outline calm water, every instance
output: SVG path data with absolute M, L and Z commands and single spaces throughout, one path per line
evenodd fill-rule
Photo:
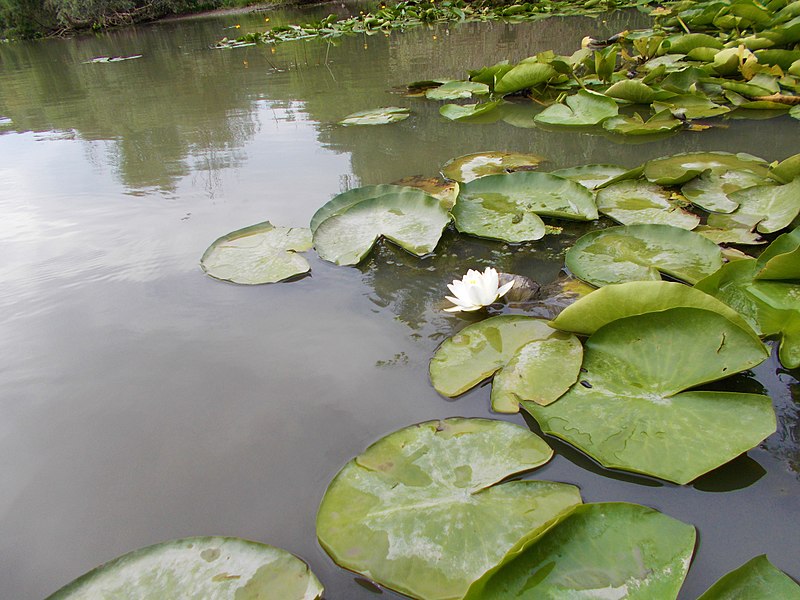
M 318 207 L 343 189 L 419 174 L 431 176 L 448 158 L 482 150 L 528 151 L 546 156 L 552 169 L 595 161 L 633 166 L 653 157 L 683 150 L 750 151 L 773 161 L 798 152 L 796 120 L 732 121 L 730 128 L 682 135 L 655 144 L 619 145 L 603 136 L 551 133 L 501 122 L 479 126 L 444 122 L 435 103 L 398 96 L 391 89 L 417 79 L 463 76 L 466 69 L 547 50 L 572 51 L 585 34 L 608 35 L 630 26 L 632 15 L 615 14 L 603 20 L 561 19 L 526 25 L 483 24 L 343 40 L 334 47 L 317 41 L 223 51 L 208 48 L 218 38 L 264 25 L 264 14 L 174 22 L 75 40 L 0 45 L 0 554 L 0 598 L 39 599 L 101 562 L 141 546 L 182 536 L 220 534 L 256 539 L 294 552 L 308 561 L 333 600 L 374 598 L 378 592 L 334 565 L 316 543 L 313 519 L 326 486 L 341 466 L 377 438 L 412 423 L 450 416 L 490 416 L 486 385 L 452 402 L 439 397 L 427 381 L 427 364 L 437 344 L 466 323 L 440 311 L 445 284 L 469 266 L 493 265 L 547 282 L 558 276 L 564 249 L 580 231 L 521 249 L 447 235 L 437 256 L 420 260 L 385 247 L 357 268 L 338 268 L 311 257 L 313 276 L 291 284 L 240 288 L 204 277 L 197 264 L 204 249 L 219 235 L 261 221 L 304 227 Z M 779 430 L 761 446 L 686 488 L 604 471 L 564 445 L 536 477 L 578 484 L 586 501 L 623 500 L 646 504 L 699 527 L 698 551 L 681 597 L 694 598 L 720 576 L 761 552 L 797 579 L 800 575 L 798 372 L 786 372 L 772 360 L 730 384 L 738 390 L 769 392 L 779 415 Z M 351 112 L 386 105 L 411 106 L 414 117 L 392 127 L 342 129 L 334 123 Z M 82 64 L 94 56 L 138 55 L 141 59 L 111 64 Z M 270 24 L 310 16 L 272 12 Z

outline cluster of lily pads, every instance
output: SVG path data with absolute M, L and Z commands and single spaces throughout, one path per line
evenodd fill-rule
M 471 71 L 466 81 L 438 80 L 409 83 L 410 92 L 438 101 L 477 97 L 484 100 L 469 104 L 444 104 L 439 110 L 446 118 L 459 121 L 489 118 L 490 112 L 500 119 L 505 98 L 523 94 L 537 101 L 528 115 L 515 115 L 514 125 L 585 128 L 598 127 L 617 135 L 640 136 L 669 133 L 686 128 L 697 131 L 710 127 L 699 121 L 735 112 L 735 117 L 788 114 L 800 120 L 800 1 L 776 0 L 763 4 L 754 0 L 706 0 L 702 2 L 678 2 L 654 10 L 655 22 L 651 29 L 622 32 L 606 40 L 584 39 L 583 47 L 567 57 L 548 50 L 511 65 L 506 61 Z
M 234 39 L 225 38 L 216 43 L 215 48 L 233 48 L 254 45 L 258 43 L 273 44 L 281 42 L 318 38 L 333 40 L 342 36 L 355 34 L 370 35 L 381 33 L 387 35 L 394 30 L 404 30 L 422 25 L 429 25 L 437 23 L 503 20 L 510 22 L 530 21 L 557 15 L 585 15 L 598 14 L 610 10 L 640 6 L 646 2 L 634 0 L 542 0 L 535 2 L 521 2 L 510 4 L 492 2 L 485 0 L 468 1 L 462 0 L 404 0 L 396 3 L 381 2 L 374 10 L 362 11 L 357 15 L 342 19 L 332 14 L 320 20 L 299 24 L 275 26 L 266 31 L 249 33 Z

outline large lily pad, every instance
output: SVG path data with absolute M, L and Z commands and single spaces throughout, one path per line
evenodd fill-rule
M 418 189 L 396 194 L 387 194 L 359 202 L 344 212 L 327 219 L 320 224 L 314 233 L 313 239 L 316 250 L 322 258 L 340 265 L 355 265 L 362 260 L 381 236 L 397 244 L 414 255 L 421 256 L 434 250 L 444 229 L 450 221 L 450 215 L 437 199 Z
M 660 111 L 646 121 L 637 113 L 629 117 L 620 115 L 609 118 L 603 122 L 603 128 L 608 131 L 621 135 L 636 136 L 641 136 L 659 134 L 671 132 L 682 127 L 683 122 L 673 117 L 669 111 Z
M 643 280 L 659 280 L 662 273 L 693 284 L 716 271 L 722 264 L 720 248 L 711 241 L 696 233 L 668 225 L 632 225 L 623 227 L 614 227 L 589 233 L 579 239 L 566 255 L 566 265 L 575 276 L 599 287 L 607 284 Z
M 88 598 L 124 598 L 128 600 L 163 600 L 169 598 L 198 598 L 218 600 L 250 598 L 269 600 L 312 600 L 322 597 L 323 587 L 304 562 L 286 551 L 263 544 L 230 537 L 192 537 L 162 543 L 128 553 L 89 572 L 53 594 L 47 600 L 84 600 Z
M 608 182 L 615 178 L 628 172 L 628 170 L 620 166 L 603 164 L 589 164 L 575 167 L 565 168 L 550 172 L 553 175 L 574 181 L 591 190 Z
M 644 506 L 625 503 L 595 503 L 578 506 L 562 517 L 522 551 L 488 572 L 470 588 L 464 600 L 567 598 L 649 600 L 666 600 L 676 598 L 687 571 L 694 549 L 696 535 L 693 527 Z
M 383 438 L 346 465 L 332 481 L 322 501 L 317 518 L 317 533 L 320 543 L 339 565 L 360 573 L 388 587 L 415 598 L 448 600 L 462 598 L 470 584 L 514 549 L 538 534 L 551 520 L 581 502 L 577 488 L 564 484 L 535 481 L 499 482 L 513 474 L 540 466 L 550 459 L 552 451 L 538 436 L 516 425 L 500 421 L 454 418 L 408 427 Z
M 616 320 L 652 312 L 659 312 L 675 308 L 697 308 L 711 311 L 721 315 L 747 332 L 753 337 L 758 338 L 748 322 L 735 310 L 713 296 L 691 287 L 676 282 L 656 281 L 638 281 L 605 286 L 583 297 L 563 310 L 549 325 L 558 329 L 584 335 L 591 335 L 604 326 Z
M 711 586 L 698 600 L 771 600 L 775 599 L 788 600 L 800 600 L 800 586 L 784 573 L 771 564 L 765 555 L 761 555 L 752 559 L 740 567 L 727 574 Z
M 444 177 L 458 182 L 465 183 L 484 176 L 519 171 L 535 170 L 544 159 L 538 155 L 493 151 L 470 154 L 451 159 L 442 166 L 441 172 Z
M 800 226 L 792 231 L 776 238 L 764 252 L 758 257 L 755 278 L 767 280 L 800 280 Z
M 312 217 L 310 224 L 310 228 L 313 233 L 324 220 L 344 212 L 353 206 L 365 200 L 372 199 L 389 194 L 409 194 L 409 202 L 414 202 L 419 195 L 419 191 L 409 190 L 408 186 L 393 184 L 382 184 L 358 187 L 337 195 L 317 210 Z
M 450 120 L 460 121 L 465 120 L 475 120 L 494 111 L 503 102 L 500 100 L 486 102 L 460 105 L 456 104 L 449 104 L 441 106 L 439 111 L 442 116 Z M 501 115 L 497 115 L 498 120 Z
M 660 186 L 641 180 L 627 180 L 605 187 L 598 191 L 596 198 L 598 210 L 623 225 L 650 224 L 665 224 L 689 230 L 694 229 L 700 222 L 700 217 L 682 208 L 671 198 L 672 194 Z
M 644 175 L 651 182 L 663 185 L 676 185 L 684 183 L 708 170 L 717 173 L 732 170 L 748 171 L 763 176 L 767 176 L 768 170 L 766 162 L 759 158 L 744 153 L 734 154 L 723 152 L 697 152 L 678 154 L 651 160 L 645 164 Z
M 613 99 L 601 94 L 580 89 L 579 93 L 566 97 L 565 104 L 553 104 L 537 115 L 534 119 L 537 123 L 549 125 L 577 127 L 584 127 L 598 124 L 604 120 L 618 115 L 618 105 Z
M 433 386 L 440 393 L 449 397 L 454 397 L 470 389 L 508 364 L 522 348 L 533 341 L 558 340 L 567 340 L 569 336 L 550 327 L 543 320 L 521 315 L 499 315 L 468 326 L 452 337 L 444 341 L 434 354 L 430 364 L 430 375 Z
M 730 213 L 737 209 L 739 204 L 730 199 L 728 194 L 757 185 L 765 185 L 770 183 L 764 176 L 748 171 L 726 170 L 716 172 L 708 171 L 684 184 L 681 189 L 682 194 L 694 204 L 709 212 Z
M 651 475 L 681 484 L 687 483 L 757 445 L 775 430 L 776 422 L 770 398 L 762 395 L 707 391 L 684 391 L 755 366 L 768 357 L 762 344 L 749 333 L 723 316 L 699 308 L 676 308 L 616 320 L 598 329 L 585 343 L 582 380 L 550 407 L 523 402 L 522 406 L 535 417 L 544 431 L 563 439 L 587 453 L 605 466 Z
M 519 242 L 540 239 L 545 233 L 544 226 L 538 215 L 583 220 L 592 220 L 598 217 L 592 194 L 584 187 L 572 181 L 545 173 L 527 172 L 517 172 L 508 174 L 485 176 L 462 185 L 453 213 L 458 230 L 469 234 L 512 242 Z
M 379 125 L 395 123 L 409 118 L 410 109 L 397 107 L 382 107 L 353 113 L 345 117 L 339 124 L 344 126 L 365 125 Z
M 468 98 L 475 94 L 488 94 L 490 90 L 488 85 L 471 81 L 449 81 L 438 87 L 426 91 L 426 98 L 434 100 L 448 100 Z
M 691 94 L 675 96 L 666 100 L 653 102 L 652 107 L 656 113 L 668 112 L 677 117 L 689 120 L 710 118 L 731 112 L 731 107 L 718 104 L 705 97 Z
M 215 278 L 240 284 L 260 284 L 278 282 L 309 271 L 310 267 L 307 261 L 297 253 L 311 249 L 312 239 L 310 230 L 303 228 L 293 228 L 275 227 L 268 221 L 232 232 L 218 239 L 206 250 L 201 259 L 201 266 L 206 273 Z
M 531 62 L 522 62 L 502 74 L 496 81 L 494 85 L 494 93 L 504 95 L 535 87 L 548 82 L 557 75 L 557 71 L 551 66 L 545 63 Z
M 764 233 L 776 232 L 789 226 L 800 213 L 800 177 L 784 185 L 764 185 L 747 188 L 733 193 L 729 195 L 730 199 L 740 205 L 739 210 L 744 213 L 763 217 L 756 227 L 758 231 Z

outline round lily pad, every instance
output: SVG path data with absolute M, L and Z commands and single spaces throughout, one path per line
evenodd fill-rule
M 484 176 L 519 171 L 535 170 L 544 159 L 538 155 L 504 152 L 493 151 L 469 154 L 452 159 L 443 165 L 441 172 L 445 178 L 455 181 L 465 183 Z
M 784 185 L 763 185 L 746 188 L 730 194 L 728 198 L 739 204 L 739 211 L 752 215 L 758 215 L 762 217 L 757 226 L 757 230 L 762 233 L 771 233 L 779 231 L 789 226 L 800 213 L 800 203 L 798 199 L 800 195 L 800 177 Z
M 537 535 L 553 519 L 581 502 L 578 489 L 571 485 L 537 481 L 502 481 L 513 474 L 541 466 L 553 455 L 542 439 L 528 430 L 505 421 L 453 418 L 423 423 L 397 431 L 373 444 L 363 453 L 346 464 L 327 489 L 317 516 L 317 535 L 322 546 L 340 566 L 362 574 L 383 585 L 415 598 L 430 600 L 462 598 L 470 584 L 514 549 Z
M 601 94 L 580 89 L 579 93 L 566 97 L 565 104 L 553 104 L 534 117 L 535 123 L 558 126 L 583 127 L 595 125 L 618 114 L 618 105 L 613 99 Z
M 716 271 L 722 264 L 720 247 L 697 233 L 668 225 L 632 225 L 623 227 L 614 227 L 592 232 L 580 238 L 566 254 L 566 265 L 575 276 L 599 287 L 609 284 L 645 280 L 660 280 L 662 273 L 693 284 Z
M 434 250 L 444 229 L 450 221 L 450 215 L 437 199 L 411 187 L 402 192 L 386 194 L 359 202 L 343 212 L 323 221 L 314 232 L 313 241 L 318 254 L 324 259 L 340 265 L 354 265 L 362 260 L 381 236 L 397 244 L 414 255 L 421 256 Z
M 192 537 L 167 542 L 136 550 L 106 563 L 82 576 L 50 596 L 47 600 L 84 600 L 88 598 L 124 598 L 128 600 L 163 600 L 169 598 L 199 598 L 221 600 L 238 600 L 244 598 L 260 598 L 266 600 L 314 600 L 322 596 L 322 585 L 304 562 L 286 551 L 259 543 L 230 537 Z
M 310 224 L 310 228 L 313 233 L 324 220 L 344 212 L 353 206 L 365 200 L 372 199 L 389 194 L 397 194 L 410 193 L 410 198 L 419 196 L 419 192 L 410 190 L 408 186 L 396 184 L 381 184 L 358 187 L 337 195 L 317 210 L 312 217 Z
M 206 250 L 201 259 L 200 265 L 206 273 L 215 278 L 240 284 L 260 284 L 278 282 L 309 271 L 310 267 L 307 261 L 296 253 L 311 249 L 312 239 L 310 230 L 303 228 L 293 228 L 275 227 L 268 221 L 232 232 L 218 239 Z
M 485 84 L 471 81 L 449 81 L 440 86 L 427 90 L 425 94 L 428 99 L 435 100 L 448 100 L 468 98 L 475 94 L 484 95 L 489 93 L 489 86 Z
M 723 152 L 696 152 L 678 154 L 651 160 L 645 164 L 644 175 L 649 181 L 662 185 L 676 185 L 684 183 L 708 170 L 718 173 L 730 170 L 748 171 L 765 177 L 768 172 L 768 166 L 764 160 L 744 153 L 734 154 Z
M 687 483 L 757 445 L 775 430 L 776 422 L 770 398 L 763 395 L 708 391 L 685 391 L 755 366 L 768 357 L 763 345 L 749 333 L 723 316 L 707 310 L 695 308 L 675 308 L 619 319 L 599 328 L 586 342 L 580 381 L 556 402 L 548 406 L 522 402 L 523 408 L 532 414 L 545 432 L 556 436 L 579 448 L 608 468 L 617 468 L 650 475 L 681 484 Z
M 670 132 L 682 127 L 683 123 L 679 120 L 673 117 L 669 111 L 661 111 L 646 121 L 637 113 L 630 117 L 621 115 L 610 118 L 603 122 L 603 128 L 610 132 L 622 135 L 635 136 L 640 136 L 651 135 Z
M 771 183 L 763 176 L 747 171 L 726 170 L 721 172 L 706 172 L 684 184 L 681 189 L 682 194 L 694 204 L 709 212 L 730 213 L 737 209 L 739 205 L 727 195 L 742 189 L 758 185 L 765 185 Z
M 628 172 L 625 168 L 616 165 L 596 164 L 589 164 L 580 166 L 561 169 L 551 172 L 552 175 L 572 180 L 591 190 L 610 181 L 615 178 Z
M 700 596 L 697 600 L 714 600 L 769 599 L 800 600 L 800 586 L 788 576 L 771 564 L 765 555 L 761 555 L 752 559 L 740 567 L 725 575 Z
M 397 107 L 382 107 L 353 113 L 345 117 L 339 124 L 344 126 L 365 125 L 379 125 L 395 123 L 409 118 L 410 109 Z
M 480 103 L 459 105 L 457 104 L 447 104 L 440 107 L 439 111 L 442 116 L 450 120 L 460 121 L 463 120 L 471 120 L 476 119 L 493 111 L 503 102 L 500 100 Z
M 482 177 L 462 185 L 456 204 L 452 211 L 457 229 L 465 233 L 514 243 L 539 239 L 545 235 L 544 225 L 538 215 L 581 220 L 592 220 L 597 218 L 597 210 L 591 193 L 583 186 L 572 181 L 545 173 L 527 172 L 512 173 Z
M 672 198 L 672 194 L 660 186 L 643 180 L 626 180 L 607 186 L 597 192 L 596 200 L 599 211 L 624 225 L 649 224 L 665 224 L 689 230 L 694 229 L 700 222 L 700 217 L 682 208 Z
M 575 598 L 644 600 L 676 598 L 688 570 L 696 539 L 695 528 L 647 507 L 626 503 L 593 503 L 575 507 L 521 551 L 487 573 L 471 586 L 464 600 L 505 600 L 512 598 L 535 600 L 546 598 Z

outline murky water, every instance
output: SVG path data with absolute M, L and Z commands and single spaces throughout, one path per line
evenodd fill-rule
M 202 252 L 218 235 L 267 219 L 278 225 L 305 226 L 316 209 L 342 189 L 419 174 L 432 175 L 449 157 L 489 149 L 535 152 L 549 158 L 552 169 L 595 161 L 633 166 L 653 157 L 683 150 L 747 151 L 772 160 L 797 152 L 796 124 L 785 119 L 731 122 L 731 128 L 681 135 L 655 144 L 619 145 L 604 137 L 520 128 L 505 122 L 477 125 L 443 122 L 434 103 L 395 95 L 391 89 L 420 78 L 464 76 L 464 70 L 549 49 L 571 51 L 588 32 L 598 37 L 629 27 L 631 15 L 615 14 L 606 19 L 559 19 L 529 25 L 484 24 L 344 39 L 334 47 L 316 41 L 227 51 L 211 50 L 209 44 L 226 35 L 263 26 L 265 14 L 167 23 L 76 40 L 0 45 L 0 253 L 0 598 L 40 599 L 90 568 L 129 550 L 171 538 L 216 534 L 253 538 L 292 551 L 308 561 L 334 599 L 372 599 L 378 592 L 334 565 L 316 543 L 313 520 L 324 489 L 340 467 L 374 440 L 411 423 L 450 416 L 489 416 L 487 386 L 451 402 L 438 396 L 427 381 L 427 364 L 436 345 L 466 321 L 440 312 L 446 283 L 469 266 L 493 265 L 547 282 L 555 279 L 577 230 L 550 242 L 517 248 L 447 235 L 436 257 L 419 260 L 386 246 L 357 268 L 339 268 L 312 257 L 312 276 L 291 284 L 240 288 L 206 278 L 197 265 Z M 800 577 L 798 373 L 783 371 L 774 360 L 733 381 L 735 389 L 770 392 L 779 416 L 779 431 L 761 446 L 686 488 L 608 472 L 556 441 L 557 457 L 534 476 L 578 484 L 586 501 L 623 500 L 644 503 L 699 527 L 699 546 L 681 598 L 694 598 L 720 576 L 761 552 L 794 577 Z M 386 105 L 411 106 L 414 117 L 392 127 L 342 128 L 334 123 L 351 112 Z M 143 58 L 116 63 L 84 64 L 91 57 L 139 55 Z M 270 24 L 304 16 L 272 12 Z

